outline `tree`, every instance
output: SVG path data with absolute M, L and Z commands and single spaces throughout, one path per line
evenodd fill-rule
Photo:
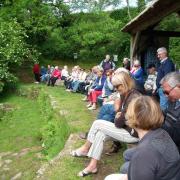
M 126 0 L 127 6 L 128 14 L 130 21 L 132 19 L 131 16 L 130 11 L 129 0 Z
M 137 0 L 138 11 L 140 12 L 144 10 L 145 6 L 146 2 L 145 4 L 145 0 Z
M 112 9 L 116 8 L 121 4 L 121 0 L 68 0 L 70 1 L 66 1 L 68 5 L 69 5 L 72 10 L 72 11 L 81 12 L 90 12 L 97 11 L 97 12 L 105 10 L 110 7 Z
M 14 20 L 4 21 L 1 17 L 0 22 L 1 20 L 0 33 L 0 93 L 3 89 L 4 85 L 15 82 L 17 79 L 13 73 L 12 73 L 13 68 L 17 68 L 17 66 L 20 66 L 25 60 L 27 61 L 36 60 L 37 56 L 36 51 L 31 48 L 26 44 L 24 39 L 26 36 L 24 30 L 16 20 Z

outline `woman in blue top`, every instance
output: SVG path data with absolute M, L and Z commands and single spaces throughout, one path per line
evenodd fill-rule
M 98 77 L 97 77 L 95 82 L 93 86 L 91 87 L 89 96 L 88 97 L 89 102 L 90 102 L 87 106 L 89 110 L 94 110 L 96 109 L 97 97 L 102 94 L 102 91 L 106 78 L 107 77 L 103 76 L 103 70 L 99 70 L 97 73 Z
M 135 60 L 134 63 L 133 67 L 132 67 L 131 71 L 130 71 L 132 76 L 139 85 L 143 87 L 144 85 L 144 83 L 143 70 L 140 64 L 140 61 L 139 60 Z

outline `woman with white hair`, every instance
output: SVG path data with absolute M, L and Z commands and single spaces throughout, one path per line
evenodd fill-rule
M 142 68 L 139 60 L 135 60 L 132 68 L 130 72 L 131 72 L 132 77 L 134 78 L 137 83 L 143 87 L 144 85 L 143 68 L 142 70 Z
M 120 107 L 119 111 L 116 115 L 115 122 L 115 124 L 107 121 L 98 120 L 93 123 L 89 132 L 88 135 L 86 143 L 76 150 L 72 151 L 71 155 L 75 157 L 86 156 L 90 157 L 91 159 L 90 163 L 88 165 L 84 170 L 79 172 L 78 175 L 82 177 L 86 176 L 90 174 L 97 173 L 97 163 L 101 156 L 103 149 L 103 145 L 106 140 L 110 138 L 112 138 L 122 142 L 130 143 L 134 143 L 138 142 L 138 140 L 136 132 L 127 125 L 125 115 L 127 108 L 128 105 L 132 99 L 140 95 L 140 93 L 134 89 L 135 85 L 133 79 L 126 73 L 122 72 L 118 74 L 113 76 L 112 81 L 112 82 L 114 86 L 120 94 L 122 98 L 122 104 Z
M 66 64 L 62 70 L 61 75 L 61 80 L 65 80 L 68 76 L 69 78 L 68 66 Z
M 61 78 L 61 71 L 60 71 L 58 66 L 55 66 L 55 67 L 54 71 L 53 71 L 51 76 L 49 80 L 47 85 L 49 86 L 50 85 L 54 86 L 56 81 L 56 80 Z

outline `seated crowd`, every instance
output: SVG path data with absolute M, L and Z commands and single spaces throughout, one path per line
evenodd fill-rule
M 86 96 L 81 100 L 88 101 L 87 108 L 90 110 L 94 110 L 100 107 L 97 118 L 93 123 L 87 135 L 86 141 L 82 146 L 77 149 L 72 151 L 71 154 L 74 157 L 88 156 L 90 161 L 86 168 L 78 173 L 78 176 L 84 177 L 90 174 L 98 173 L 98 163 L 103 152 L 104 142 L 108 140 L 113 140 L 113 147 L 107 154 L 116 153 L 123 143 L 137 143 L 136 147 L 126 150 L 123 155 L 125 161 L 120 169 L 120 173 L 107 176 L 105 180 L 180 180 L 180 88 L 180 73 L 176 71 L 173 62 L 168 58 L 166 48 L 162 47 L 157 50 L 157 54 L 161 65 L 157 68 L 155 64 L 151 64 L 147 65 L 148 76 L 144 81 L 144 72 L 139 60 L 133 60 L 133 67 L 130 67 L 130 59 L 124 58 L 122 68 L 116 68 L 114 62 L 110 60 L 110 56 L 106 55 L 105 59 L 97 66 L 95 66 L 87 72 L 78 66 L 74 66 L 70 75 L 67 65 L 61 71 L 57 66 L 53 69 L 50 65 L 45 73 L 45 71 L 38 80 L 36 73 L 37 81 L 44 81 L 49 85 L 54 86 L 57 79 L 63 80 L 66 91 L 74 93 L 81 93 Z

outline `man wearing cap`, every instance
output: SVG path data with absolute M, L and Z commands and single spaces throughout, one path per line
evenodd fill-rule
M 149 64 L 147 68 L 148 70 L 148 76 L 146 81 L 145 82 L 144 87 L 147 95 L 154 95 L 155 92 L 157 87 L 156 84 L 157 74 L 155 64 Z
M 168 58 L 167 53 L 167 51 L 165 47 L 162 47 L 157 50 L 157 55 L 160 61 L 160 67 L 158 69 L 157 78 L 156 82 L 158 94 L 159 94 L 160 102 L 160 106 L 163 111 L 167 108 L 168 101 L 166 96 L 164 94 L 160 84 L 161 79 L 167 74 L 171 72 L 175 71 L 175 67 L 172 61 Z

